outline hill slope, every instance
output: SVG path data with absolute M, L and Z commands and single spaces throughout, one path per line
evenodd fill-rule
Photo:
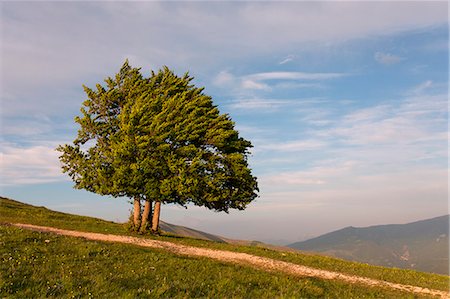
M 197 230 L 188 227 L 177 225 L 172 224 L 162 221 L 160 221 L 160 227 L 164 232 L 186 237 L 188 237 L 205 240 L 213 241 L 218 242 L 222 242 L 231 243 L 226 239 L 222 237 Z
M 270 298 L 278 297 L 329 298 L 411 298 L 410 288 L 393 289 L 389 283 L 407 285 L 441 291 L 442 297 L 448 297 L 443 291 L 448 290 L 449 277 L 408 270 L 390 269 L 350 262 L 332 258 L 295 252 L 282 252 L 256 246 L 245 246 L 172 236 L 147 236 L 135 235 L 131 238 L 124 225 L 99 219 L 51 211 L 43 207 L 32 206 L 0 197 L 0 297 L 30 298 L 46 296 L 55 297 L 176 297 L 197 297 Z M 169 250 L 157 248 L 139 248 L 135 245 L 128 244 L 130 239 L 140 244 L 155 242 L 160 244 L 169 242 L 186 254 L 185 248 L 196 248 L 200 251 L 221 251 L 234 252 L 246 257 L 253 257 L 258 261 L 270 259 L 276 263 L 288 263 L 301 269 L 310 268 L 341 273 L 334 279 L 293 275 L 276 271 L 267 272 L 268 267 L 252 268 L 246 265 L 215 261 L 201 257 L 183 256 Z M 50 227 L 54 230 L 63 229 L 70 230 L 70 235 L 93 232 L 109 238 L 127 240 L 126 244 L 108 243 L 46 233 L 29 231 L 5 224 L 19 222 Z M 338 278 L 359 276 L 361 283 L 350 283 Z M 381 285 L 368 286 L 366 279 L 382 281 Z M 425 294 L 419 289 L 418 298 Z
M 307 251 L 311 251 L 349 260 L 384 266 L 412 269 L 449 275 L 449 215 L 443 216 L 411 223 L 374 226 L 363 228 L 348 227 L 308 240 L 288 245 L 289 247 Z
M 35 219 L 35 218 L 49 213 L 53 213 L 53 216 L 56 217 L 56 220 L 61 219 L 65 215 L 71 215 L 64 213 L 60 212 L 56 212 L 49 210 L 44 207 L 37 207 L 19 202 L 11 199 L 0 197 L 2 201 L 3 206 L 2 207 L 3 217 L 11 216 L 8 218 L 14 219 L 13 215 L 17 217 L 18 216 L 26 216 L 21 213 L 27 210 L 32 210 L 34 211 L 33 215 L 29 215 L 30 219 Z M 183 226 L 172 224 L 162 221 L 160 221 L 160 227 L 163 232 L 180 236 L 211 241 L 220 242 L 232 243 L 236 240 L 231 240 L 215 235 Z M 86 218 L 93 220 L 104 221 L 104 220 L 87 217 L 73 215 L 71 216 L 81 217 L 80 220 Z
M 50 227 L 16 223 L 11 225 L 24 229 L 53 234 L 82 238 L 89 240 L 127 244 L 133 244 L 137 246 L 159 249 L 163 248 L 165 251 L 174 253 L 177 255 L 185 255 L 189 257 L 203 257 L 229 263 L 240 264 L 257 268 L 272 272 L 281 272 L 298 277 L 308 277 L 347 283 L 365 285 L 371 287 L 387 288 L 422 295 L 430 295 L 447 298 L 448 293 L 437 290 L 419 287 L 411 285 L 397 284 L 369 278 L 355 276 L 333 271 L 328 271 L 263 257 L 242 253 L 189 246 L 181 245 L 170 242 L 145 239 L 135 237 L 93 233 L 88 233 L 80 231 L 66 230 L 57 229 Z

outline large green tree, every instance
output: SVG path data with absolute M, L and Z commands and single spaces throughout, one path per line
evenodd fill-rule
M 68 173 L 75 183 L 75 187 L 104 195 L 125 196 L 133 199 L 134 203 L 133 222 L 135 229 L 145 231 L 150 223 L 153 231 L 158 231 L 161 204 L 172 203 L 185 206 L 190 203 L 217 211 L 227 211 L 231 209 L 243 209 L 257 197 L 257 181 L 248 166 L 247 159 L 251 143 L 239 136 L 230 117 L 220 113 L 210 97 L 204 94 L 203 89 L 195 87 L 192 83 L 193 78 L 186 74 L 181 78 L 165 67 L 147 78 L 142 75 L 139 69 L 130 67 L 127 60 L 115 77 L 105 79 L 106 87 L 97 83 L 96 90 L 84 87 L 88 98 L 81 109 L 82 115 L 74 119 L 81 126 L 73 143 L 59 146 L 63 171 Z M 141 201 L 145 201 L 145 207 L 142 213 Z M 153 202 L 155 203 L 152 222 L 151 220 Z

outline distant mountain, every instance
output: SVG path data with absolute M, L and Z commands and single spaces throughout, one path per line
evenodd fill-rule
M 293 250 L 290 248 L 286 247 L 267 244 L 258 241 L 242 240 L 232 239 L 208 233 L 183 226 L 172 224 L 162 221 L 160 221 L 160 227 L 163 232 L 180 236 L 206 240 L 239 245 L 244 246 L 255 246 L 269 248 L 276 250 Z
M 377 265 L 410 269 L 449 275 L 449 215 L 438 217 L 406 224 L 381 225 L 362 228 L 348 227 L 308 240 L 287 245 L 289 247 L 305 251 L 311 251 L 344 259 Z
M 197 230 L 190 228 L 182 226 L 172 224 L 162 221 L 160 221 L 160 227 L 162 231 L 173 234 L 185 237 L 189 237 L 199 239 L 214 241 L 227 243 L 231 243 L 232 240 L 226 239 L 222 237 Z

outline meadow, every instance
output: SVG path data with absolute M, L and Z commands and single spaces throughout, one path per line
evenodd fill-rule
M 0 297 L 17 298 L 70 297 L 74 298 L 89 297 L 116 297 L 127 298 L 144 297 L 185 298 L 189 297 L 234 298 L 415 298 L 419 296 L 408 293 L 376 287 L 345 283 L 338 281 L 294 276 L 276 272 L 268 272 L 242 265 L 215 261 L 205 258 L 179 256 L 160 249 L 143 248 L 132 245 L 99 242 L 30 231 L 6 225 L 6 223 L 26 223 L 75 230 L 113 234 L 129 235 L 125 225 L 88 217 L 73 215 L 52 211 L 42 207 L 35 207 L 1 197 L 0 202 L 0 252 Z M 399 283 L 447 291 L 450 279 L 446 276 L 407 270 L 393 269 L 350 262 L 332 258 L 298 252 L 274 250 L 261 246 L 244 246 L 186 238 L 169 235 L 156 237 L 135 235 L 144 238 L 150 238 L 193 246 L 248 253 L 312 267 Z

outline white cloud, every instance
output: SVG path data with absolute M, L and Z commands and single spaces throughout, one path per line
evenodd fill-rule
M 58 107 L 58 111 L 68 107 L 76 111 L 83 96 L 81 85 L 85 84 L 90 86 L 115 73 L 126 56 L 146 70 L 155 69 L 165 64 L 182 73 L 189 69 L 193 74 L 201 74 L 207 77 L 213 71 L 239 58 L 242 62 L 253 58 L 255 53 L 259 55 L 296 48 L 304 44 L 319 43 L 340 43 L 360 38 L 393 34 L 404 31 L 447 24 L 446 3 L 406 2 L 364 2 L 288 2 L 280 3 L 258 2 L 220 3 L 172 2 L 168 3 L 154 2 L 67 2 L 58 4 L 51 2 L 6 2 L 2 4 L 1 23 L 3 30 L 1 47 L 2 59 L 2 97 L 7 96 L 13 100 L 4 101 L 2 113 L 19 114 L 25 110 L 55 113 L 49 107 Z M 300 74 L 279 74 L 273 73 L 254 78 L 241 78 L 232 86 L 240 86 L 254 91 L 285 87 L 274 87 L 263 80 L 319 80 Z M 232 78 L 223 73 L 218 82 L 232 84 Z M 284 60 L 292 58 L 288 55 Z
M 436 84 L 425 83 L 420 85 L 427 86 L 419 94 L 412 92 L 418 88 L 414 86 L 404 97 L 339 115 L 328 114 L 335 124 L 334 128 L 311 130 L 307 135 L 310 139 L 279 143 L 261 140 L 255 144 L 255 159 L 260 163 L 272 166 L 271 160 L 275 160 L 278 171 L 269 167 L 258 175 L 260 188 L 263 192 L 264 210 L 272 211 L 284 206 L 292 208 L 292 216 L 288 211 L 283 214 L 290 224 L 297 223 L 296 214 L 306 218 L 308 213 L 317 214 L 339 211 L 339 215 L 333 215 L 334 229 L 340 224 L 347 225 L 350 218 L 352 225 L 364 226 L 392 222 L 405 222 L 438 215 L 448 209 L 447 194 L 448 175 L 447 164 L 448 155 L 447 108 L 447 95 L 442 93 L 436 94 Z M 326 225 L 309 218 L 309 223 L 319 226 Z
M 340 222 L 342 226 L 349 225 L 349 218 L 352 224 L 361 226 L 412 221 L 417 219 L 436 216 L 447 211 L 447 175 L 445 169 L 421 167 L 415 167 L 407 170 L 390 173 L 373 173 L 366 175 L 355 176 L 353 171 L 341 171 L 322 177 L 324 184 L 302 184 L 294 182 L 296 178 L 303 178 L 312 182 L 318 178 L 306 174 L 300 174 L 290 173 L 291 180 L 286 181 L 278 180 L 273 176 L 265 185 L 261 184 L 261 188 L 265 188 L 265 206 L 269 211 L 272 206 L 275 210 L 278 205 L 304 205 L 307 210 L 293 208 L 292 215 L 286 211 L 285 217 L 291 225 L 296 222 L 295 216 L 301 214 L 304 218 L 310 213 L 317 215 L 327 212 L 333 222 Z M 308 221 L 311 226 L 321 226 L 325 225 L 322 218 Z M 339 225 L 335 223 L 332 228 L 336 229 Z M 266 179 L 261 177 L 261 181 Z
M 319 179 L 315 179 L 307 177 L 305 174 L 301 173 L 282 173 L 262 181 L 267 181 L 267 183 L 272 184 L 280 184 L 280 183 L 284 185 L 286 184 L 291 185 L 322 185 L 326 182 L 324 181 Z
M 256 80 L 247 79 L 243 79 L 241 83 L 241 88 L 245 89 L 260 90 L 265 90 L 267 91 L 271 89 L 269 85 L 259 82 Z
M 30 138 L 44 134 L 52 130 L 52 126 L 49 122 L 41 120 L 41 121 L 34 119 L 21 119 L 20 121 L 3 118 L 3 122 L 1 130 L 3 136 L 12 136 L 30 139 Z
M 275 3 L 265 2 L 217 3 L 173 2 L 169 3 L 151 2 L 95 2 L 69 2 L 60 4 L 39 2 L 28 3 L 20 2 L 7 2 L 2 5 L 2 56 L 3 68 L 5 92 L 16 94 L 23 86 L 23 82 L 46 88 L 64 82 L 87 83 L 82 79 L 93 75 L 102 77 L 117 70 L 124 56 L 131 55 L 133 60 L 153 69 L 165 64 L 185 70 L 193 65 L 198 69 L 209 69 L 225 60 L 236 57 L 238 51 L 240 56 L 251 57 L 256 51 L 271 53 L 276 49 L 283 49 L 304 43 L 317 42 L 344 42 L 353 39 L 392 34 L 407 30 L 447 24 L 446 3 L 432 2 L 362 2 L 293 2 Z
M 307 48 L 315 53 L 323 47 L 349 42 L 389 36 L 418 29 L 427 29 L 448 25 L 447 3 L 419 1 L 343 2 L 123 2 L 30 2 L 11 1 L 2 3 L 1 17 L 2 37 L 1 50 L 2 70 L 2 113 L 18 117 L 39 111 L 46 115 L 75 114 L 84 98 L 80 84 L 91 86 L 117 71 L 125 57 L 129 57 L 133 65 L 144 67 L 144 72 L 166 64 L 180 74 L 188 70 L 197 78 L 213 79 L 216 72 L 214 84 L 245 98 L 232 103 L 232 108 L 274 111 L 284 106 L 297 109 L 295 100 L 252 99 L 255 93 L 287 88 L 322 88 L 322 80 L 337 79 L 347 74 L 337 73 L 276 72 L 250 73 L 273 69 L 249 68 L 262 59 L 281 64 L 280 68 L 292 67 L 293 56 L 278 59 L 287 53 Z M 342 225 L 364 225 L 377 218 L 383 222 L 390 221 L 417 220 L 413 216 L 436 216 L 435 212 L 445 210 L 447 165 L 443 162 L 447 156 L 447 95 L 426 95 L 437 83 L 425 83 L 406 99 L 399 99 L 352 113 L 334 111 L 308 118 L 303 113 L 299 119 L 314 125 L 338 124 L 336 130 L 312 127 L 302 139 L 279 143 L 286 135 L 275 138 L 277 128 L 269 135 L 263 126 L 251 130 L 252 135 L 273 138 L 260 141 L 262 152 L 255 152 L 256 167 L 264 170 L 267 161 L 274 161 L 272 183 L 265 183 L 261 175 L 262 198 L 238 218 L 236 213 L 224 216 L 211 212 L 211 219 L 204 221 L 204 209 L 197 209 L 205 228 L 214 224 L 226 234 L 232 231 L 246 239 L 247 229 L 229 230 L 230 223 L 239 228 L 250 219 L 260 220 L 253 228 L 255 239 L 262 238 L 272 230 L 273 236 L 284 232 L 286 238 L 292 238 L 292 227 L 315 234 Z M 65 180 L 52 145 L 35 145 L 26 147 L 11 144 L 1 147 L 1 184 L 16 185 Z M 36 133 L 45 138 L 56 121 L 52 119 L 37 130 L 30 121 L 18 129 L 10 122 L 7 131 L 14 134 L 21 132 Z M 274 225 L 273 208 L 286 207 L 279 226 Z M 380 61 L 392 62 L 402 56 L 380 52 Z M 253 206 L 257 207 L 266 202 L 267 214 L 252 213 Z M 341 161 L 357 161 L 346 169 Z M 435 48 L 448 49 L 445 39 Z M 317 215 L 334 215 L 325 221 Z M 304 171 L 287 171 L 296 167 Z M 294 125 L 292 131 L 303 129 Z M 325 109 L 327 105 L 316 105 Z
M 295 72 L 264 72 L 260 73 L 257 73 L 245 76 L 244 78 L 247 79 L 259 81 L 276 80 L 322 80 L 338 78 L 345 76 L 345 74 L 341 73 L 317 73 Z
M 299 119 L 304 123 L 308 125 L 317 126 L 325 126 L 330 125 L 335 121 L 332 117 L 331 113 L 328 109 L 324 108 L 318 108 L 313 106 L 311 107 L 303 107 L 299 109 L 297 109 L 297 111 L 300 115 Z M 317 102 L 316 104 L 322 104 L 318 102 Z M 324 104 L 327 101 L 323 101 Z
M 436 93 L 436 89 L 430 80 L 410 89 L 402 99 L 380 102 L 380 104 L 350 112 L 335 119 L 335 127 L 316 131 L 316 135 L 322 138 L 339 140 L 341 144 L 364 146 L 382 146 L 399 147 L 414 146 L 421 147 L 425 145 L 421 142 L 432 136 L 442 136 L 441 132 L 447 132 L 447 112 L 448 98 L 447 94 L 441 93 Z
M 348 114 L 343 117 L 344 122 L 349 123 L 357 123 L 374 121 L 378 120 L 382 118 L 386 118 L 392 111 L 392 107 L 386 104 L 382 104 L 376 106 L 357 110 Z
M 449 40 L 447 39 L 442 39 L 431 42 L 423 44 L 423 49 L 427 51 L 433 52 L 433 54 L 439 51 L 444 51 L 448 52 L 449 48 Z
M 230 71 L 223 70 L 213 78 L 213 84 L 214 84 L 221 87 L 228 87 L 233 84 L 234 84 L 236 79 L 234 75 L 229 72 Z
M 248 110 L 266 110 L 266 112 L 273 112 L 273 111 L 278 109 L 282 106 L 292 103 L 291 101 L 284 100 L 266 99 L 262 99 L 256 98 L 254 99 L 243 99 L 235 101 L 228 106 L 231 108 L 237 110 L 243 109 Z
M 413 90 L 408 93 L 414 95 L 418 95 L 422 94 L 425 91 L 433 86 L 433 82 L 430 80 L 426 80 L 428 81 L 423 82 L 412 89 Z
M 274 90 L 275 89 L 301 89 L 312 88 L 319 89 L 324 88 L 324 85 L 320 83 L 314 82 L 316 83 L 306 83 L 295 81 L 281 81 L 283 82 L 278 82 L 272 85 Z
M 374 59 L 379 63 L 385 65 L 391 65 L 396 64 L 406 59 L 405 58 L 400 56 L 399 56 L 389 53 L 377 52 L 374 55 Z
M 60 164 L 58 158 L 59 154 L 55 150 L 56 144 L 55 146 L 43 145 L 39 145 L 28 147 L 22 147 L 12 144 L 2 144 L 0 152 L 1 185 L 5 186 L 30 184 L 52 182 L 56 181 L 67 180 L 67 176 L 62 174 Z
M 343 73 L 318 73 L 296 72 L 265 72 L 257 73 L 241 76 L 237 76 L 228 71 L 224 70 L 216 75 L 213 79 L 214 84 L 222 88 L 232 88 L 235 92 L 242 90 L 271 91 L 275 88 L 281 89 L 300 88 L 317 88 L 322 87 L 317 81 L 334 79 L 343 77 L 348 75 Z M 312 81 L 316 81 L 313 83 L 309 83 Z M 308 83 L 303 82 L 308 80 Z
M 447 170 L 440 167 L 417 165 L 404 169 L 385 169 L 381 171 L 361 161 L 349 161 L 341 163 L 334 161 L 327 165 L 312 167 L 303 171 L 293 171 L 267 175 L 259 177 L 260 187 L 264 192 L 264 199 L 266 208 L 288 205 L 313 203 L 317 204 L 314 214 L 325 210 L 330 211 L 334 209 L 343 215 L 351 218 L 354 224 L 371 225 L 365 221 L 373 221 L 378 218 L 386 223 L 384 215 L 379 217 L 360 218 L 358 214 L 365 213 L 365 209 L 375 214 L 389 210 L 389 217 L 411 217 L 411 214 L 419 214 L 423 212 L 433 217 L 446 210 L 447 202 Z M 407 209 L 408 213 L 404 214 Z
M 258 145 L 258 149 L 265 150 L 285 152 L 297 152 L 302 151 L 317 150 L 326 146 L 326 142 L 318 140 L 299 140 L 297 141 L 286 142 L 278 143 L 272 143 L 262 144 Z
M 319 98 L 280 99 L 274 98 L 243 98 L 235 100 L 227 106 L 235 110 L 261 110 L 258 112 L 272 112 L 278 110 L 282 108 L 290 107 L 295 108 L 299 111 L 307 112 L 310 116 L 315 115 L 317 118 L 319 114 L 323 116 L 323 111 L 320 112 L 316 109 L 308 108 L 304 108 L 309 106 L 322 103 L 327 102 Z
M 286 64 L 294 60 L 295 56 L 293 55 L 289 55 L 287 56 L 282 60 L 279 62 L 279 66 L 280 65 Z

